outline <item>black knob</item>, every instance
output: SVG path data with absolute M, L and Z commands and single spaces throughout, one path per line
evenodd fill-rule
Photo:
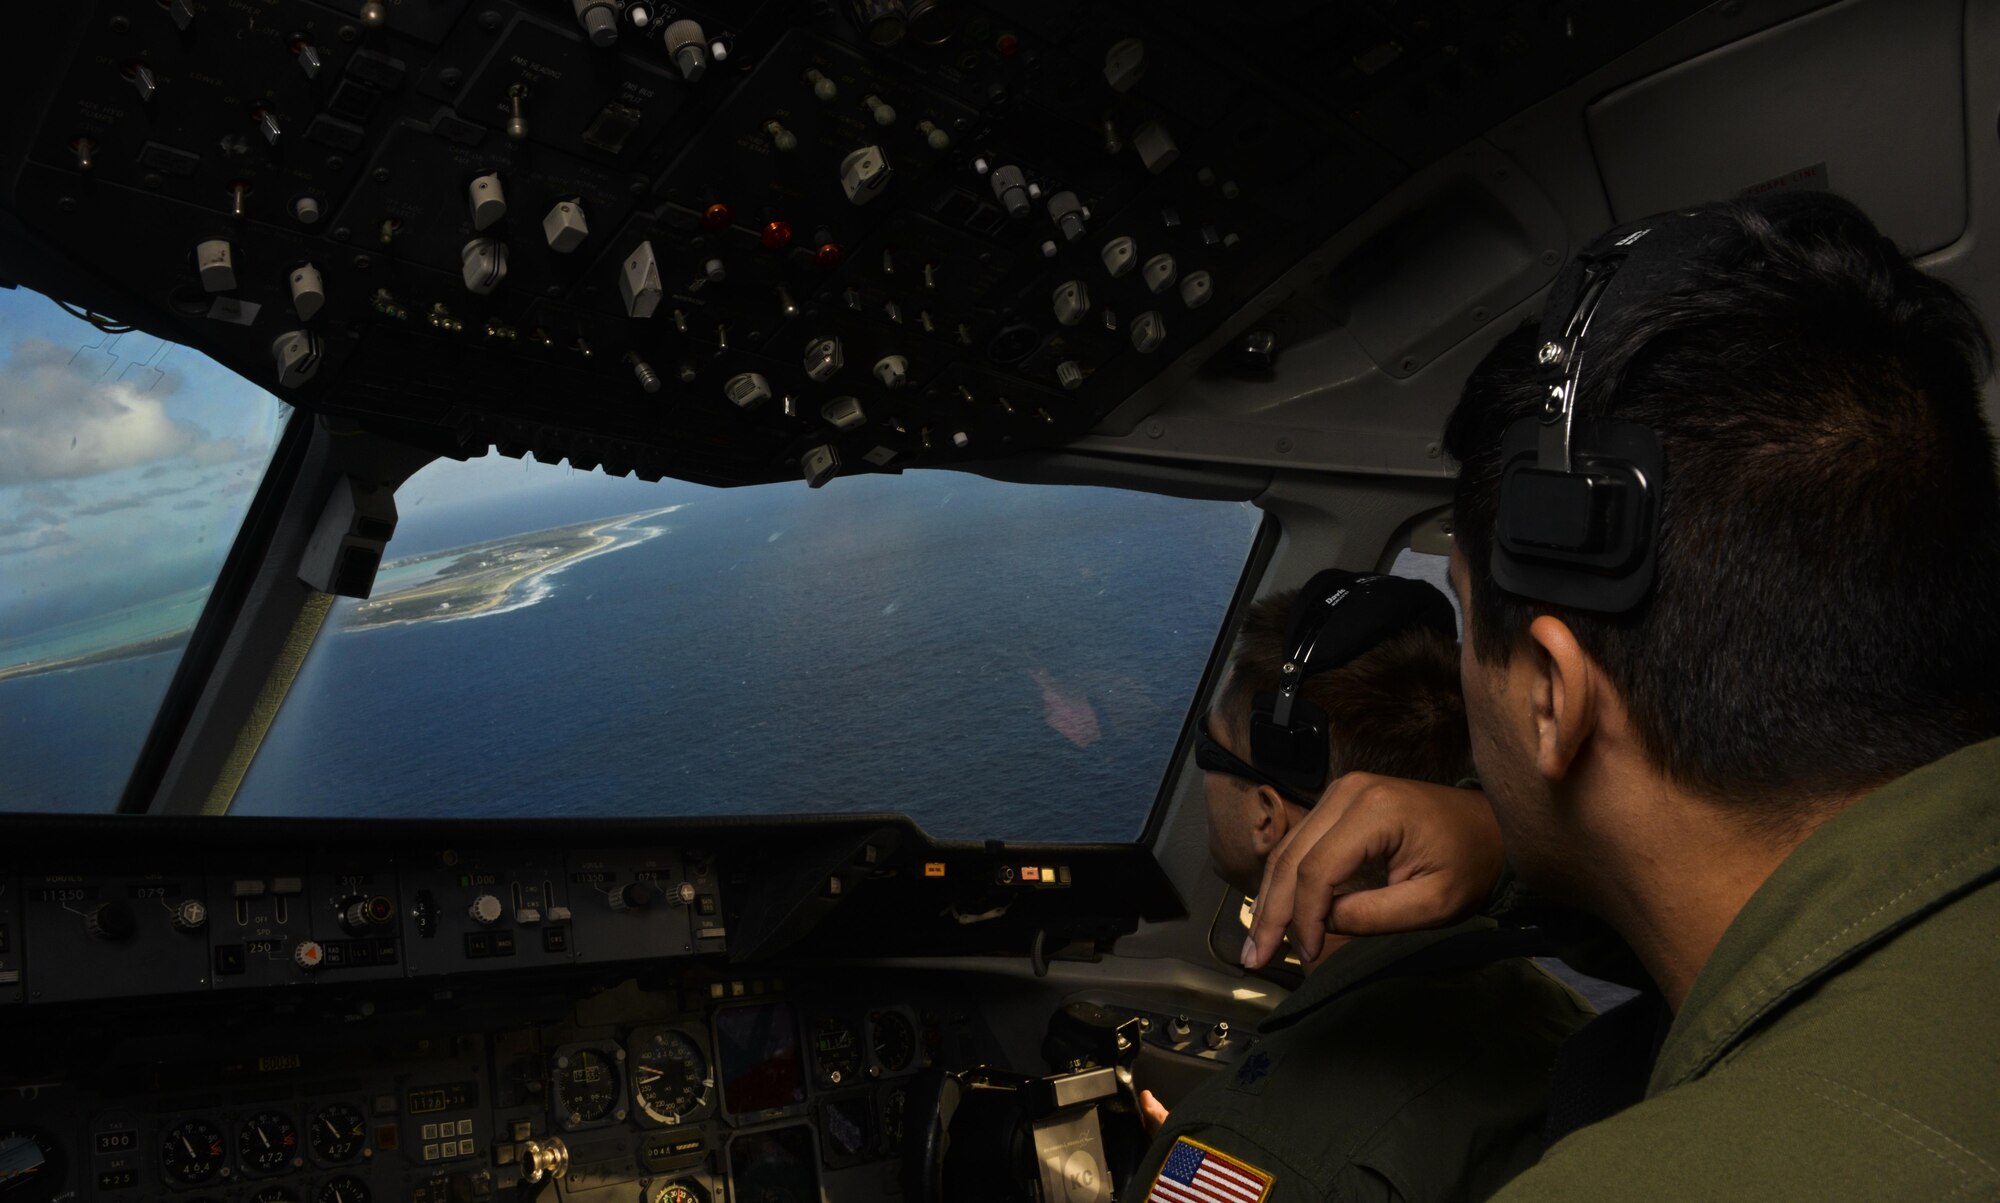
M 1278 349 L 1277 337 L 1270 330 L 1259 328 L 1247 332 L 1238 338 L 1233 347 L 1234 366 L 1242 374 L 1259 377 L 1271 375 L 1275 369 L 1275 360 Z
M 612 909 L 619 911 L 644 908 L 652 902 L 656 892 L 650 882 L 635 882 L 622 887 L 610 896 Z
M 86 916 L 85 926 L 89 934 L 102 939 L 120 941 L 130 938 L 136 930 L 136 919 L 129 903 L 122 901 L 110 901 L 100 905 Z

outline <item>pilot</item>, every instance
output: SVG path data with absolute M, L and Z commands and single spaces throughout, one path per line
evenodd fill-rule
M 1534 964 L 1493 946 L 1491 922 L 1476 920 L 1437 931 L 1337 942 L 1318 947 L 1302 984 L 1258 1026 L 1246 1055 L 1180 1100 L 1169 1115 L 1149 1091 L 1140 1100 L 1156 1136 L 1126 1194 L 1128 1201 L 1253 1200 L 1283 1203 L 1482 1199 L 1538 1157 L 1552 1061 L 1561 1042 L 1593 1015 L 1586 1005 Z M 1218 876 L 1247 893 L 1257 888 L 1266 858 L 1313 809 L 1325 782 L 1353 770 L 1393 773 L 1452 786 L 1470 774 L 1466 717 L 1457 677 L 1455 619 L 1446 595 L 1422 580 L 1328 571 L 1316 575 L 1303 590 L 1263 598 L 1250 609 L 1237 640 L 1232 666 L 1198 732 L 1197 763 L 1204 771 L 1211 857 Z
M 1503 341 L 1465 388 L 1445 438 L 1459 469 L 1452 576 L 1468 618 L 1461 668 L 1483 794 L 1384 779 L 1342 781 L 1271 860 L 1252 931 L 1252 964 L 1273 957 L 1289 924 L 1305 954 L 1321 950 L 1320 934 L 1398 931 L 1456 920 L 1489 897 L 1503 845 L 1524 886 L 1597 915 L 1621 936 L 1658 986 L 1672 1019 L 1632 1062 L 1587 1073 L 1600 1087 L 1629 1073 L 1631 1103 L 1577 1129 L 1501 1193 L 1505 1201 L 1603 1199 L 2000 1199 L 2000 739 L 2000 483 L 1980 388 L 1991 366 L 1987 335 L 1964 297 L 1911 265 L 1858 208 L 1830 194 L 1799 192 L 1635 222 L 1592 244 L 1551 307 L 1559 325 Z M 1589 557 L 1582 527 L 1557 530 L 1581 470 L 1640 522 L 1607 515 L 1597 550 L 1632 540 L 1637 558 Z M 1541 414 L 1572 427 L 1571 471 L 1540 461 Z M 1550 391 L 1580 329 L 1584 369 L 1567 399 Z M 1528 466 L 1550 473 L 1539 496 L 1510 491 Z M 1365 864 L 1393 885 L 1355 892 L 1345 886 Z

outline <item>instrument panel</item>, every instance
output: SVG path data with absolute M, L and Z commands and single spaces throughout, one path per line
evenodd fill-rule
M 921 1067 L 972 1064 L 996 1055 L 992 1037 L 966 1008 L 919 984 L 885 983 L 863 995 L 841 980 L 797 982 L 700 976 L 652 991 L 631 983 L 574 1003 L 516 988 L 491 994 L 475 1014 L 442 1015 L 424 1003 L 328 1029 L 308 1014 L 223 1026 L 194 1008 L 70 1054 L 66 1075 L 0 1095 L 0 1199 L 8 1203 L 171 1199 L 188 1203 L 351 1203 L 477 1200 L 526 1186 L 530 1198 L 710 1203 L 872 1198 L 899 1174 L 912 1073 Z M 811 1033 L 829 1016 L 894 1014 L 913 1037 L 894 1071 L 873 1062 L 837 1084 L 808 1069 Z M 547 1022 L 509 1026 L 509 1014 L 549 1012 Z M 135 1099 L 134 1055 L 151 1063 Z

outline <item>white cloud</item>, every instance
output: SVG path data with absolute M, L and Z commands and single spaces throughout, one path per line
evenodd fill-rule
M 38 338 L 15 344 L 0 403 L 0 485 L 74 479 L 189 454 L 208 441 L 199 428 L 169 416 L 165 400 L 179 386 L 171 377 L 160 387 L 144 390 L 122 380 L 107 379 L 74 362 L 75 353 Z

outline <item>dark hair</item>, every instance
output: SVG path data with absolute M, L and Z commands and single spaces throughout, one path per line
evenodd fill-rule
M 1979 389 L 1992 353 L 1978 316 L 1955 289 L 1916 270 L 1853 204 L 1823 193 L 1706 205 L 1734 222 L 1693 285 L 1596 320 L 1578 410 L 1645 424 L 1660 433 L 1667 458 L 1657 580 L 1651 596 L 1627 615 L 1605 616 L 1527 603 L 1498 588 L 1489 570 L 1503 431 L 1516 418 L 1538 411 L 1542 398 L 1533 329 L 1507 336 L 1474 372 L 1446 427 L 1445 448 L 1459 464 L 1454 530 L 1470 581 L 1469 634 L 1482 661 L 1505 663 L 1535 613 L 1559 616 L 1619 690 L 1653 761 L 1680 786 L 1783 819 L 1808 803 L 1870 788 L 2000 731 L 2000 495 Z
M 1454 785 L 1474 775 L 1455 642 L 1435 630 L 1418 627 L 1395 635 L 1338 669 L 1309 675 L 1298 696 L 1325 709 L 1329 722 L 1329 782 L 1343 773 L 1359 771 Z M 1287 590 L 1260 599 L 1249 608 L 1236 640 L 1234 661 L 1219 703 L 1239 746 L 1247 748 L 1250 709 L 1256 692 L 1277 690 L 1286 658 L 1285 631 L 1299 591 Z

